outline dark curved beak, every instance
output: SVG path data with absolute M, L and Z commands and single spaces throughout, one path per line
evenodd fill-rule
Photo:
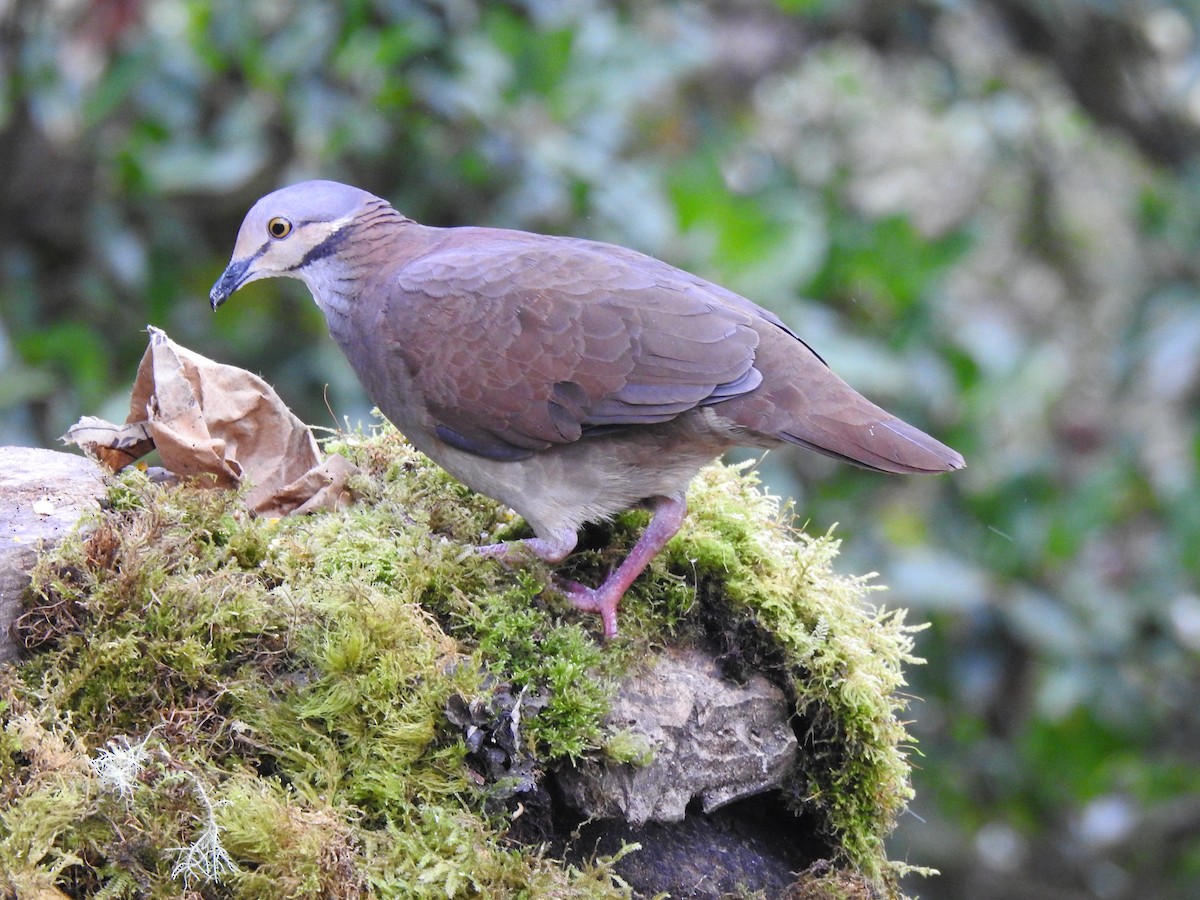
M 210 292 L 210 298 L 211 308 L 215 311 L 245 282 L 253 257 L 249 257 L 239 260 L 232 260 L 221 276 L 214 285 Z

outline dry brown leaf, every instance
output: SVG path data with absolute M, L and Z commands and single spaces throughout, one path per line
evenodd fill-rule
M 214 362 L 172 341 L 163 331 L 151 326 L 149 346 L 141 361 L 132 392 L 130 412 L 125 425 L 119 426 L 94 417 L 83 417 L 63 438 L 116 472 L 157 448 L 165 468 L 180 476 L 211 475 L 219 485 L 233 487 L 248 481 L 247 506 L 259 515 L 274 516 L 345 506 L 352 500 L 345 482 L 357 469 L 339 456 L 324 461 L 310 429 L 291 412 L 267 382 L 240 368 Z

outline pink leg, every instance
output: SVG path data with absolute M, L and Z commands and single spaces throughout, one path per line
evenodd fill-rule
M 682 498 L 660 497 L 654 503 L 652 519 L 641 537 L 615 572 L 611 573 L 600 587 L 592 589 L 576 584 L 565 585 L 561 590 L 577 609 L 598 613 L 602 619 L 605 638 L 610 639 L 617 635 L 617 607 L 624 594 L 649 563 L 678 531 L 686 514 L 686 503 Z

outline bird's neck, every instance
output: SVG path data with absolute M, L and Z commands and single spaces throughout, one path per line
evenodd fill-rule
M 403 216 L 382 200 L 342 227 L 338 235 L 337 250 L 312 261 L 295 273 L 308 286 L 318 306 L 326 316 L 331 335 L 341 344 L 356 338 L 355 328 L 372 319 L 371 311 L 363 308 L 380 295 L 379 288 L 400 265 L 423 251 L 425 228 Z
M 349 323 L 356 299 L 363 287 L 348 268 L 337 259 L 325 259 L 310 264 L 297 274 L 308 287 L 317 305 L 325 315 L 331 334 L 340 341 L 339 332 Z

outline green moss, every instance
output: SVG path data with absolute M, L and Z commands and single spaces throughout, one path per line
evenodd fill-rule
M 789 691 L 803 729 L 800 762 L 790 789 L 795 807 L 815 816 L 844 861 L 875 879 L 906 871 L 902 865 L 888 863 L 883 841 L 912 796 L 907 749 L 914 742 L 898 715 L 905 709 L 903 665 L 921 662 L 912 655 L 915 628 L 905 624 L 903 609 L 890 611 L 867 603 L 871 578 L 840 575 L 832 568 L 840 544 L 829 534 L 814 537 L 792 529 L 778 500 L 759 489 L 754 475 L 726 467 L 710 467 L 702 472 L 690 493 L 691 515 L 659 564 L 678 571 L 694 571 L 711 629 L 734 655 L 780 679 Z
M 914 742 L 900 717 L 905 708 L 903 665 L 921 663 L 913 654 L 914 627 L 905 624 L 905 612 L 871 604 L 870 595 L 881 590 L 869 577 L 844 576 L 833 569 L 840 544 L 831 534 L 812 536 L 791 528 L 790 510 L 760 488 L 756 475 L 747 465 L 706 467 L 691 485 L 688 516 L 680 531 L 623 602 L 621 623 L 625 639 L 637 646 L 661 642 L 717 644 L 733 676 L 739 668 L 761 670 L 788 690 L 802 731 L 799 764 L 786 789 L 796 810 L 813 817 L 840 861 L 876 880 L 890 883 L 909 867 L 888 861 L 884 841 L 912 796 L 908 750 Z M 616 519 L 610 544 L 593 564 L 603 571 L 635 541 L 645 523 L 645 513 L 631 512 Z M 571 574 L 585 583 L 597 577 L 595 568 Z
M 363 500 L 344 512 L 271 520 L 250 518 L 235 493 L 200 486 L 156 487 L 134 470 L 113 481 L 107 509 L 40 563 L 20 637 L 37 652 L 0 675 L 0 893 L 69 885 L 74 896 L 168 897 L 180 894 L 183 862 L 203 861 L 203 840 L 217 840 L 228 861 L 211 867 L 229 897 L 627 897 L 607 859 L 579 868 L 511 844 L 506 837 L 519 792 L 555 761 L 592 755 L 638 763 L 650 754 L 603 724 L 613 685 L 624 669 L 665 642 L 721 642 L 729 660 L 765 670 L 790 690 L 808 738 L 790 793 L 819 822 L 844 863 L 876 880 L 890 876 L 881 841 L 909 796 L 899 689 L 912 638 L 901 617 L 865 606 L 866 581 L 833 574 L 836 541 L 789 532 L 776 502 L 757 491 L 751 477 L 717 465 L 696 481 L 688 522 L 622 605 L 622 638 L 603 646 L 597 624 L 545 589 L 551 571 L 537 562 L 512 570 L 472 552 L 474 544 L 520 536 L 522 523 L 492 501 L 469 492 L 385 427 L 368 434 L 340 435 L 328 446 L 361 466 L 354 483 Z M 646 514 L 632 511 L 605 528 L 561 573 L 596 584 L 640 533 Z M 499 734 L 520 723 L 506 768 L 481 771 L 464 739 L 466 721 Z M 129 767 L 88 765 L 113 752 Z
M 922 662 L 913 655 L 913 627 L 905 624 L 905 612 L 870 604 L 870 594 L 883 590 L 866 577 L 845 576 L 833 569 L 840 543 L 830 534 L 811 536 L 790 527 L 791 512 L 762 490 L 749 466 L 713 466 L 703 469 L 689 491 L 689 514 L 681 530 L 623 601 L 621 623 L 625 641 L 634 646 L 664 642 L 717 643 L 732 671 L 740 667 L 764 671 L 788 690 L 802 729 L 799 765 L 787 788 L 795 808 L 813 817 L 842 862 L 876 880 L 889 881 L 909 868 L 887 860 L 884 841 L 912 796 L 908 750 L 914 743 L 900 716 L 907 704 L 903 666 Z M 627 551 L 645 526 L 645 512 L 633 512 L 617 517 L 603 551 L 573 557 L 570 577 L 592 583 Z
M 75 833 L 93 813 L 95 804 L 86 776 L 86 763 L 63 735 L 51 729 L 36 716 L 26 713 L 6 719 L 3 730 L 5 755 L 12 761 L 18 755 L 26 761 L 20 772 L 23 781 L 16 783 L 5 778 L 0 799 L 0 885 L 17 896 L 35 896 L 53 886 L 63 873 L 82 862 L 76 851 L 78 843 Z
M 221 829 L 222 843 L 232 858 L 239 861 L 239 869 L 231 880 L 240 897 L 269 899 L 294 897 L 355 898 L 363 895 L 365 884 L 354 823 L 333 807 L 287 789 L 274 780 L 243 776 L 230 782 L 215 813 Z
M 640 767 L 648 766 L 653 760 L 655 756 L 655 749 L 648 741 L 645 736 L 631 729 L 618 729 L 609 736 L 604 748 L 606 758 L 614 763 L 623 764 L 630 764 Z

